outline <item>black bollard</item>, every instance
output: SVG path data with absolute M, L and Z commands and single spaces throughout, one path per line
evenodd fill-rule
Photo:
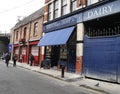
M 61 77 L 64 78 L 64 71 L 65 67 L 63 66 L 62 65 Z

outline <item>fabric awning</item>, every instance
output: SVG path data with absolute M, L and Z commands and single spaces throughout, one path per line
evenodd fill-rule
M 68 28 L 67 28 L 55 31 L 47 33 L 39 40 L 38 46 L 46 46 L 57 45 L 61 45 L 66 44 L 75 27 L 70 27 Z

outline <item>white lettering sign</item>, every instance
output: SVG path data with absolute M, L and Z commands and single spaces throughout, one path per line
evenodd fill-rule
M 93 17 L 91 18 L 98 16 L 104 15 L 108 14 L 112 12 L 113 4 L 112 4 L 110 5 L 109 5 L 95 9 L 88 12 L 88 18 L 90 18 Z

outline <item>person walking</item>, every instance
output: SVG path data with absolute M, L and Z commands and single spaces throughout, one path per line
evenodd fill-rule
M 13 67 L 15 67 L 16 66 L 17 56 L 16 54 L 12 56 L 14 57 L 12 58 L 13 60 Z
M 31 67 L 34 60 L 34 57 L 31 53 L 29 57 L 30 63 L 30 65 Z
M 8 67 L 10 58 L 10 54 L 8 52 L 5 57 L 5 62 L 7 67 Z

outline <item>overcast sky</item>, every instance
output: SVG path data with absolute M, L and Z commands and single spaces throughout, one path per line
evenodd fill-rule
M 0 3 L 0 34 L 2 31 L 2 33 L 4 32 L 9 33 L 11 28 L 17 23 L 18 16 L 19 17 L 25 17 L 31 14 L 37 10 L 44 6 L 44 1 L 46 0 L 2 0 Z

